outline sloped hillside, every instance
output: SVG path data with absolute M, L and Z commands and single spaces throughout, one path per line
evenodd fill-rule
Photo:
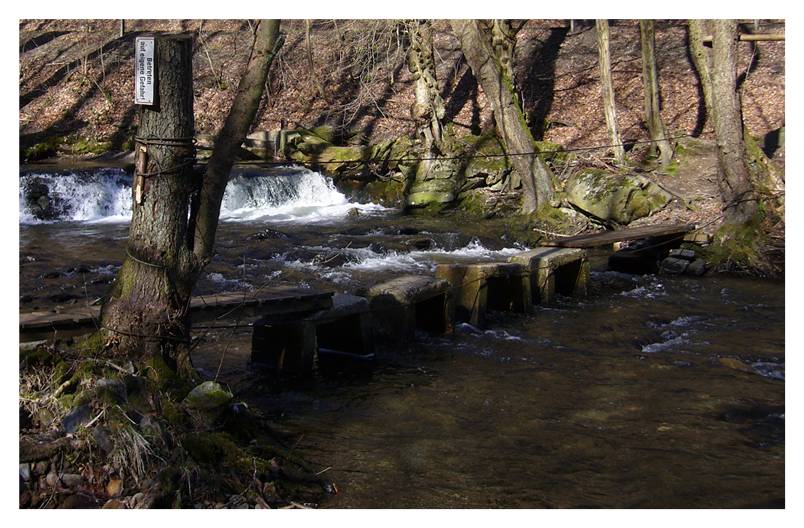
M 61 148 L 60 154 L 91 156 L 107 150 L 126 150 L 136 123 L 136 108 L 133 104 L 133 40 L 136 35 L 154 31 L 190 31 L 196 34 L 194 63 L 196 128 L 199 134 L 215 134 L 227 111 L 248 56 L 253 26 L 248 21 L 214 20 L 128 20 L 121 38 L 119 20 L 44 21 L 20 21 L 20 132 L 23 157 L 47 154 L 48 147 L 68 138 L 69 148 Z M 412 132 L 409 108 L 413 100 L 412 82 L 404 60 L 404 36 L 400 27 L 391 21 L 292 20 L 283 22 L 286 41 L 269 79 L 269 94 L 259 113 L 258 129 L 278 128 L 282 124 L 309 126 L 329 123 L 353 132 L 357 141 L 374 141 Z M 518 35 L 516 74 L 529 122 L 535 136 L 573 148 L 607 143 L 600 101 L 594 26 L 577 20 L 571 32 L 567 20 L 530 20 Z M 659 64 L 664 118 L 673 133 L 710 135 L 700 117 L 703 110 L 697 80 L 688 53 L 683 20 L 657 24 L 657 59 Z M 747 126 L 754 135 L 763 135 L 784 125 L 784 41 L 739 45 L 743 109 Z M 437 21 L 434 39 L 438 74 L 446 104 L 447 120 L 454 123 L 456 130 L 476 133 L 490 126 L 491 112 L 445 21 Z M 638 24 L 631 20 L 611 21 L 613 74 L 621 131 L 626 142 L 647 137 L 641 123 L 642 99 Z M 763 21 L 744 25 L 744 31 L 785 31 L 783 22 Z

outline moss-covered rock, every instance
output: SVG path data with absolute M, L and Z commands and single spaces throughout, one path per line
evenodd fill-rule
M 767 232 L 763 225 L 765 218 L 765 208 L 761 206 L 750 220 L 742 224 L 724 224 L 718 228 L 714 235 L 712 244 L 700 250 L 700 253 L 710 267 L 721 271 L 740 272 L 763 275 L 772 273 L 772 268 L 768 260 L 763 254 L 763 249 L 767 244 Z
M 627 224 L 637 219 L 653 214 L 666 206 L 672 199 L 672 195 L 643 176 L 632 174 L 614 174 L 600 170 L 587 169 L 571 177 L 566 183 L 565 188 L 567 200 L 577 208 L 605 222 L 620 224 Z
M 470 215 L 481 217 L 487 215 L 487 204 L 486 193 L 479 189 L 474 189 L 459 194 L 458 209 Z
M 380 204 L 386 206 L 398 206 L 402 204 L 404 200 L 404 182 L 392 179 L 387 180 L 376 180 L 364 185 L 363 193 L 370 202 Z
M 60 136 L 51 136 L 22 150 L 22 158 L 27 161 L 35 161 L 55 156 L 58 152 L 60 145 L 64 142 L 64 138 Z
M 456 161 L 451 160 L 435 161 L 427 163 L 421 163 L 418 168 L 413 182 L 406 200 L 406 206 L 418 208 L 427 207 L 436 204 L 446 204 L 455 200 L 457 189 Z
M 231 392 L 226 389 L 219 383 L 212 381 L 205 381 L 191 390 L 184 399 L 184 403 L 189 407 L 196 410 L 207 411 L 218 409 L 226 405 L 232 400 L 233 396 Z

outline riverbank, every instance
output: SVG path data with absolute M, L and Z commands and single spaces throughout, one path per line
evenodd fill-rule
M 586 299 L 559 298 L 555 305 L 538 307 L 534 315 L 491 312 L 488 328 L 459 325 L 454 336 L 418 336 L 414 344 L 385 350 L 372 365 L 330 370 L 304 380 L 276 380 L 250 365 L 251 329 L 200 330 L 192 360 L 204 377 L 218 379 L 225 387 L 218 417 L 209 422 L 208 408 L 179 393 L 162 401 L 160 413 L 149 412 L 142 385 L 152 382 L 150 371 L 126 373 L 130 366 L 91 361 L 91 355 L 41 349 L 21 355 L 21 419 L 55 424 L 48 439 L 61 428 L 78 427 L 59 447 L 72 456 L 21 463 L 21 502 L 26 507 L 143 507 L 147 506 L 220 507 L 784 507 L 784 284 L 718 276 L 706 279 L 628 275 L 605 271 L 605 255 L 596 256 Z M 115 465 L 124 452 L 106 459 L 99 457 L 107 427 L 116 435 L 121 424 L 143 436 L 142 452 L 163 479 L 135 481 L 128 463 L 125 470 Z M 190 445 L 165 452 L 154 439 L 155 431 Z M 31 438 L 42 439 L 43 429 L 24 427 L 24 458 Z M 88 393 L 104 405 L 78 412 Z M 248 465 L 230 454 L 242 449 L 248 454 Z M 157 456 L 182 470 L 177 476 Z M 159 493 L 166 481 L 174 494 Z

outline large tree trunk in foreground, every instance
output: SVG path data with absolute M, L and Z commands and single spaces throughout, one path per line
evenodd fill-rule
M 758 201 L 751 184 L 750 175 L 746 162 L 746 154 L 740 101 L 737 86 L 736 62 L 737 26 L 735 20 L 715 20 L 713 24 L 713 37 L 711 69 L 712 97 L 712 117 L 715 129 L 720 170 L 719 184 L 725 208 L 725 222 L 735 224 L 743 223 L 752 218 L 757 209 Z
M 240 81 L 235 99 L 226 120 L 213 145 L 213 153 L 208 163 L 207 172 L 200 196 L 198 219 L 195 239 L 194 254 L 203 266 L 211 259 L 222 199 L 236 155 L 252 124 L 260 103 L 271 63 L 283 40 L 279 32 L 280 20 L 262 20 L 256 31 L 255 41 L 246 70 Z
M 523 203 L 523 213 L 532 213 L 539 205 L 549 203 L 553 198 L 554 192 L 550 170 L 538 155 L 520 155 L 537 152 L 533 138 L 526 124 L 524 114 L 514 88 L 514 84 L 506 67 L 495 54 L 491 43 L 490 32 L 481 28 L 478 21 L 474 20 L 450 20 L 453 31 L 459 39 L 464 56 L 492 107 L 498 133 L 503 141 L 511 163 L 521 178 L 524 192 Z
M 160 36 L 155 39 L 156 89 L 154 106 L 142 106 L 136 148 L 139 162 L 132 191 L 134 197 L 126 258 L 102 310 L 102 327 L 110 353 L 143 357 L 160 356 L 173 367 L 182 370 L 189 368 L 187 310 L 193 283 L 193 258 L 187 243 L 192 237 L 188 221 L 188 198 L 197 187 L 192 165 L 192 141 L 194 134 L 192 66 L 192 39 L 184 36 Z
M 432 30 L 429 21 L 412 21 L 407 24 L 408 34 L 410 41 L 408 53 L 408 67 L 415 81 L 414 87 L 415 99 L 411 109 L 411 116 L 416 122 L 427 153 L 432 156 L 440 152 L 442 137 L 442 122 L 445 112 L 444 102 L 439 92 L 434 60 L 432 40 Z
M 651 140 L 650 154 L 655 156 L 658 148 L 659 159 L 664 167 L 671 161 L 673 147 L 660 113 L 660 97 L 657 67 L 655 57 L 655 33 L 653 20 L 640 20 L 640 33 L 641 43 L 645 120 Z
M 127 256 L 102 311 L 103 336 L 109 353 L 146 359 L 162 358 L 169 368 L 191 379 L 195 376 L 189 357 L 189 324 L 188 311 L 192 290 L 199 273 L 211 258 L 222 198 L 235 157 L 255 116 L 263 92 L 268 70 L 278 39 L 279 21 L 261 21 L 247 70 L 240 82 L 233 106 L 217 139 L 202 186 L 192 169 L 194 128 L 193 121 L 192 40 L 186 37 L 160 37 L 156 39 L 155 59 L 157 67 L 157 104 L 142 110 L 137 147 L 138 155 L 143 147 L 147 148 L 147 164 L 138 164 L 133 188 L 134 200 Z
M 625 153 L 618 129 L 614 92 L 611 74 L 611 65 L 609 47 L 609 26 L 608 21 L 598 19 L 596 23 L 600 75 L 602 92 L 603 106 L 609 139 L 617 163 L 621 165 L 625 162 Z

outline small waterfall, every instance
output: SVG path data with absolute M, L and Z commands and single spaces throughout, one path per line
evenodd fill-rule
M 320 174 L 301 167 L 285 167 L 274 170 L 235 169 L 227 186 L 221 208 L 221 218 L 230 221 L 252 221 L 261 219 L 275 221 L 322 221 L 344 217 L 349 210 L 356 207 L 362 212 L 385 210 L 380 205 L 352 203 L 336 189 L 332 180 Z M 72 221 L 91 222 L 126 222 L 131 218 L 131 177 L 121 169 L 102 169 L 98 170 L 57 173 L 25 173 L 20 176 L 19 201 L 19 223 L 26 224 Z
M 131 177 L 121 169 L 102 169 L 90 171 L 79 171 L 60 174 L 38 173 L 30 173 L 20 176 L 19 197 L 19 220 L 21 224 L 61 221 L 90 221 L 103 219 L 118 220 L 125 220 L 131 217 Z

